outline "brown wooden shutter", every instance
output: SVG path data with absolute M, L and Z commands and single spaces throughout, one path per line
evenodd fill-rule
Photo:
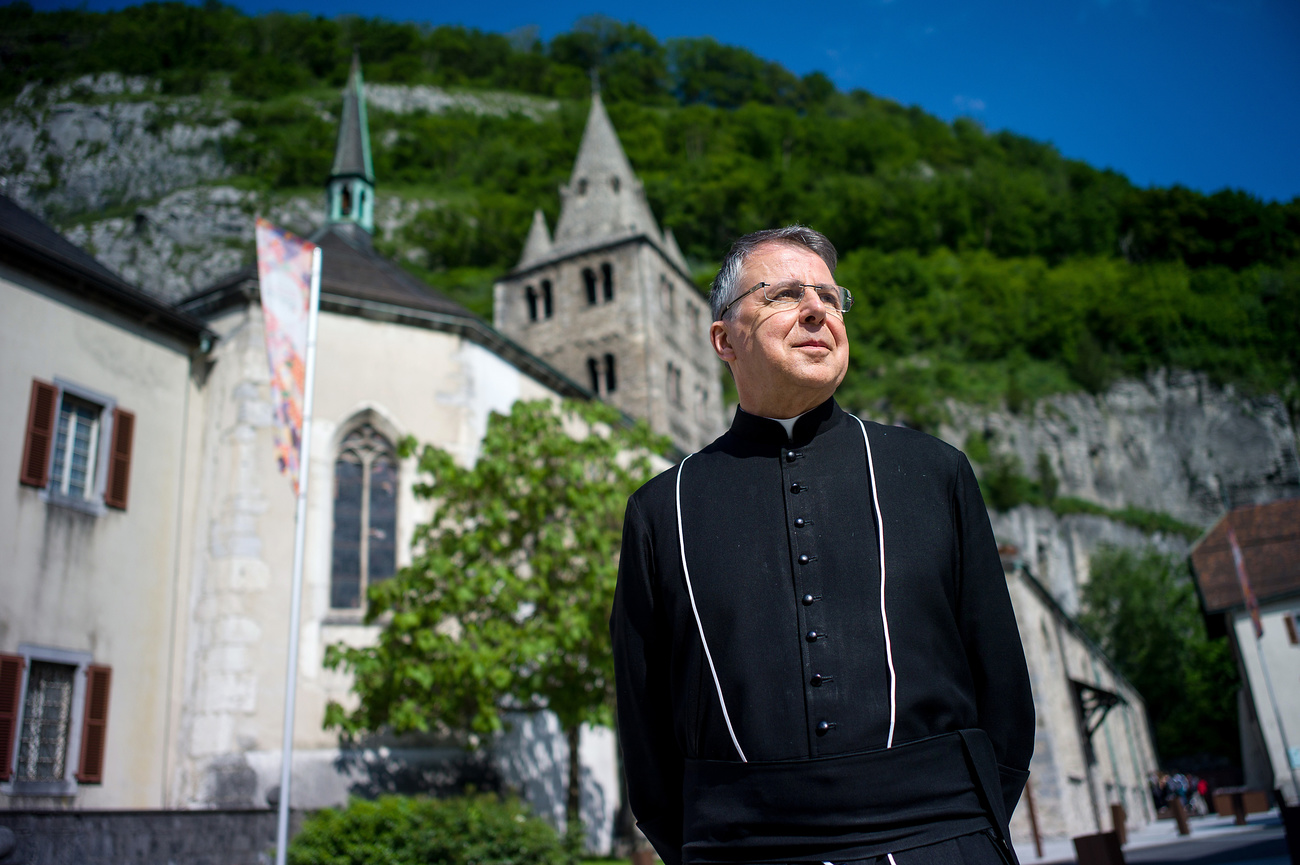
M 106 726 L 109 703 L 109 692 L 111 681 L 111 668 L 104 666 L 89 666 L 87 670 L 85 701 L 79 767 L 75 777 L 80 783 L 102 783 L 102 779 L 106 740 Z
M 1287 612 L 1284 616 L 1284 621 L 1288 636 L 1289 643 L 1292 645 L 1300 644 L 1300 633 L 1297 632 L 1297 620 L 1300 619 L 1300 613 L 1292 612 Z
M 134 413 L 115 408 L 113 412 L 113 429 L 107 481 L 104 501 L 107 506 L 125 510 L 127 506 L 134 425 Z
M 44 488 L 47 483 L 55 428 L 58 388 L 53 384 L 33 379 L 31 391 L 20 477 L 20 484 Z
M 22 674 L 26 661 L 22 656 L 0 655 L 0 781 L 11 781 L 11 770 L 13 759 L 13 750 L 20 721 L 18 716 L 21 693 Z

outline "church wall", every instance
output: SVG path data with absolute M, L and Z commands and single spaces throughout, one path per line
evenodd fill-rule
M 176 620 L 180 499 L 190 482 L 186 453 L 187 419 L 198 401 L 191 373 L 190 347 L 86 300 L 0 264 L 0 370 L 0 402 L 9 421 L 0 432 L 0 552 L 5 564 L 0 603 L 0 653 L 25 654 L 23 647 L 34 647 L 30 659 L 78 666 L 65 754 L 70 777 L 77 767 L 85 695 L 84 664 L 112 667 L 102 784 L 68 782 L 64 795 L 20 795 L 33 789 L 0 784 L 0 807 L 150 808 L 162 806 L 169 704 L 169 661 Z M 136 416 L 126 510 L 103 507 L 101 495 L 80 507 L 54 502 L 49 492 L 18 484 L 32 379 L 63 384 L 104 400 L 99 429 L 107 433 L 112 404 Z M 96 448 L 97 476 L 106 476 L 106 449 Z M 39 657 L 50 650 L 68 655 Z
M 491 411 L 507 412 L 516 399 L 556 398 L 551 391 L 483 347 L 444 332 L 323 312 L 320 324 L 296 706 L 293 804 L 296 809 L 342 804 L 352 792 L 456 790 L 464 781 L 496 776 L 542 798 L 533 803 L 547 815 L 557 806 L 548 788 L 533 781 L 563 769 L 563 737 L 540 721 L 527 727 L 522 744 L 509 740 L 490 759 L 432 743 L 422 747 L 373 747 L 340 751 L 337 734 L 320 728 L 328 699 L 354 704 L 347 676 L 321 668 L 326 645 L 339 641 L 359 646 L 374 641 L 379 629 L 363 623 L 360 609 L 330 609 L 333 471 L 340 443 L 362 418 L 394 442 L 406 435 L 445 448 L 467 463 L 474 461 Z M 181 807 L 263 807 L 278 795 L 294 508 L 291 484 L 275 467 L 266 363 L 260 309 L 253 307 L 228 313 L 210 324 L 224 335 L 207 389 L 208 411 L 200 511 L 195 524 L 193 631 L 188 654 L 186 707 L 174 802 Z M 584 742 L 588 794 L 595 832 L 607 832 L 618 800 L 613 744 L 592 733 Z M 430 512 L 411 493 L 414 459 L 403 461 L 399 471 L 398 566 L 409 563 L 409 537 Z
M 1138 693 L 1113 674 L 1104 658 L 1032 587 L 1020 569 L 1008 574 L 1009 586 L 1029 670 L 1036 712 L 1036 737 L 1029 784 L 1012 818 L 1012 838 L 1019 844 L 1033 844 L 1029 800 L 1032 795 L 1039 832 L 1043 838 L 1065 838 L 1112 829 L 1111 803 L 1124 805 L 1129 828 L 1139 828 L 1155 818 L 1147 786 L 1147 775 L 1157 767 L 1143 701 Z M 1072 691 L 1071 678 L 1118 694 L 1125 701 L 1111 709 L 1092 737 L 1095 762 L 1089 767 Z

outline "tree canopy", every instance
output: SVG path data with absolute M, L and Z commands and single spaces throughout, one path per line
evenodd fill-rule
M 1161 761 L 1208 755 L 1225 758 L 1235 765 L 1240 759 L 1236 695 L 1241 683 L 1226 640 L 1208 640 L 1186 561 L 1150 549 L 1141 552 L 1119 548 L 1102 548 L 1092 558 L 1089 581 L 1082 587 L 1083 612 L 1078 621 L 1144 697 Z
M 367 621 L 384 621 L 377 643 L 368 647 L 330 646 L 325 666 L 352 672 L 359 705 L 349 712 L 335 702 L 327 708 L 325 724 L 349 732 L 389 730 L 397 733 L 445 728 L 488 733 L 501 729 L 506 710 L 553 710 L 571 740 L 569 815 L 577 823 L 577 746 L 580 724 L 612 724 L 613 672 L 608 623 L 616 581 L 623 513 L 628 496 L 652 475 L 650 454 L 667 452 L 668 442 L 650 432 L 643 422 L 627 425 L 617 411 L 603 403 L 566 402 L 561 413 L 548 401 L 520 402 L 507 415 L 493 414 L 474 466 L 463 467 L 446 451 L 427 445 L 419 452 L 419 473 L 426 479 L 415 486 L 415 496 L 431 501 L 436 510 L 433 519 L 415 529 L 412 565 L 370 588 Z

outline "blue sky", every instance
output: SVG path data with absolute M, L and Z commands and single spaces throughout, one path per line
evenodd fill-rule
M 977 119 L 990 130 L 1007 129 L 1054 144 L 1065 155 L 1123 172 L 1138 185 L 1182 184 L 1208 193 L 1231 186 L 1267 199 L 1288 200 L 1300 194 L 1300 3 L 1295 0 L 1023 0 L 1014 3 L 965 0 L 838 0 L 805 6 L 768 0 L 637 4 L 579 0 L 425 3 L 399 0 L 239 0 L 234 4 L 252 13 L 277 9 L 330 16 L 345 13 L 433 23 L 453 23 L 500 32 L 535 24 L 544 39 L 569 29 L 582 14 L 599 13 L 641 24 L 660 38 L 710 35 L 722 42 L 743 46 L 800 74 L 823 70 L 843 89 L 859 87 L 950 119 L 963 114 Z M 89 0 L 89 9 L 129 5 L 112 0 Z M 35 0 L 38 9 L 73 4 Z

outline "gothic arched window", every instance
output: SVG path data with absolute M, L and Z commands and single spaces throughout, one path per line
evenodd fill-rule
M 612 301 L 614 296 L 614 285 L 612 267 L 610 263 L 603 263 L 601 266 L 603 289 L 603 298 L 605 302 Z
M 584 268 L 582 272 L 585 288 L 587 305 L 596 305 L 597 301 L 597 278 L 595 272 L 590 268 Z
M 363 608 L 368 586 L 394 575 L 396 568 L 396 512 L 398 475 L 395 449 L 387 439 L 367 422 L 351 432 L 344 440 L 335 464 L 331 585 L 331 608 Z
M 541 280 L 542 297 L 543 317 L 549 320 L 553 315 L 553 295 L 552 282 L 548 279 Z
M 340 215 L 345 216 L 351 215 L 352 210 L 352 196 L 351 189 L 345 185 L 342 190 L 340 209 Z
M 596 394 L 600 394 L 600 372 L 599 363 L 596 358 L 592 357 L 587 359 L 587 366 L 589 377 L 591 391 Z

